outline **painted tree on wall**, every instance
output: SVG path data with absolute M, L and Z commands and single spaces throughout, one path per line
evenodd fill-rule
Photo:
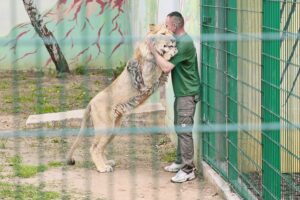
M 45 13 L 39 15 L 38 11 L 28 7 L 28 13 L 34 24 L 26 23 L 20 24 L 12 29 L 9 35 L 4 38 L 8 41 L 0 47 L 0 67 L 9 69 L 13 67 L 22 68 L 39 68 L 44 69 L 53 67 L 55 63 L 45 47 L 44 43 L 49 44 L 48 37 L 42 44 L 39 40 L 43 33 L 40 29 L 46 26 L 49 32 L 45 31 L 44 33 L 53 33 L 53 41 L 57 40 L 70 69 L 83 65 L 87 65 L 93 67 L 109 67 L 120 64 L 121 61 L 126 61 L 132 53 L 132 43 L 126 42 L 126 36 L 131 36 L 131 22 L 128 16 L 128 7 L 129 1 L 121 0 L 59 0 L 54 7 L 50 9 Z M 29 3 L 34 0 L 23 0 L 24 3 Z M 55 53 L 57 48 L 51 47 Z
M 56 67 L 56 69 L 59 73 L 70 72 L 68 64 L 59 46 L 57 41 L 52 33 L 47 27 L 43 20 L 42 16 L 41 15 L 34 4 L 34 0 L 23 0 L 24 5 L 27 13 L 29 16 L 31 23 L 35 30 L 42 39 L 44 42 L 46 48 L 49 53 L 52 60 Z

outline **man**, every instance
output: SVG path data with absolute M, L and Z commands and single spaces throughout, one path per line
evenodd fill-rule
M 171 72 L 172 78 L 173 90 L 175 95 L 174 110 L 174 122 L 175 128 L 178 138 L 178 142 L 176 156 L 176 161 L 170 165 L 165 167 L 164 169 L 169 172 L 178 172 L 175 176 L 171 178 L 171 182 L 180 183 L 195 179 L 195 167 L 193 162 L 194 152 L 194 146 L 191 128 L 194 122 L 194 116 L 196 104 L 199 100 L 200 86 L 200 80 L 198 70 L 197 54 L 191 37 L 185 32 L 184 25 L 184 20 L 181 14 L 175 11 L 167 15 L 165 24 L 168 29 L 174 33 L 178 50 L 178 52 L 170 61 L 166 61 L 154 48 L 152 43 L 149 43 L 149 47 L 156 60 L 159 67 L 166 73 Z M 183 131 L 185 127 L 189 127 L 188 130 Z

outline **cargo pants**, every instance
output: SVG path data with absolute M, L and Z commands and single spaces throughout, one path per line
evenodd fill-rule
M 199 95 L 193 96 L 175 97 L 174 108 L 174 120 L 175 130 L 178 137 L 177 147 L 176 154 L 176 159 L 175 163 L 180 164 L 184 164 L 182 170 L 187 173 L 191 172 L 195 169 L 193 158 L 194 160 L 194 145 L 192 133 L 192 129 L 194 122 L 194 117 L 196 105 L 199 100 Z

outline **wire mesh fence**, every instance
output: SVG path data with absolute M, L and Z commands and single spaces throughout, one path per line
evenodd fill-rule
M 298 113 L 299 107 L 298 88 L 299 52 L 299 15 L 300 1 L 294 1 L 216 1 L 203 1 L 202 3 L 202 34 L 229 34 L 229 39 L 225 36 L 220 40 L 208 40 L 202 39 L 202 80 L 203 84 L 202 118 L 205 124 L 211 125 L 222 122 L 237 124 L 237 129 L 234 131 L 224 130 L 224 134 L 214 133 L 203 133 L 203 158 L 222 174 L 245 199 L 297 199 L 299 194 L 298 169 L 299 154 L 298 150 L 299 130 L 295 127 L 299 124 Z M 276 130 L 257 130 L 245 129 L 239 124 L 260 124 L 272 122 L 282 126 Z M 285 125 L 295 128 L 281 128 Z

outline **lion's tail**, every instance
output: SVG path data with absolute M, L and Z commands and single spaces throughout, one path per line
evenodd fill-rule
M 75 164 L 75 160 L 73 158 L 73 154 L 79 143 L 82 138 L 82 136 L 87 126 L 88 122 L 90 118 L 91 105 L 89 103 L 87 107 L 85 110 L 81 124 L 81 127 L 78 135 L 69 152 L 67 155 L 66 160 L 68 165 L 73 165 Z

